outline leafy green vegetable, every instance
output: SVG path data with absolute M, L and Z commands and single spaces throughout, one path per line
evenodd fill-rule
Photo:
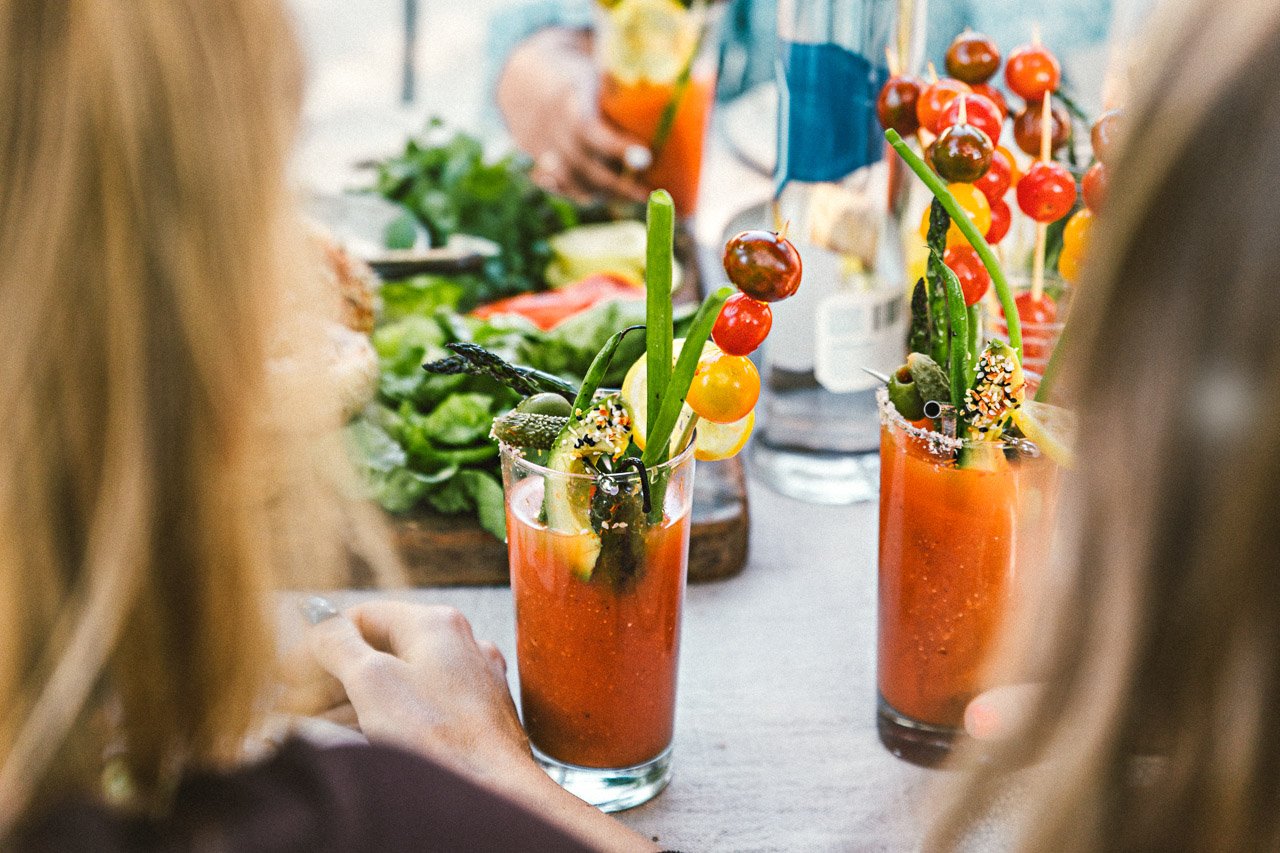
M 481 141 L 462 132 L 440 142 L 432 137 L 441 135 L 442 122 L 433 120 L 424 139 L 410 139 L 403 153 L 379 164 L 375 188 L 380 195 L 404 205 L 428 230 L 433 245 L 443 245 L 453 234 L 470 234 L 486 238 L 499 245 L 499 254 L 488 262 L 480 279 L 484 285 L 476 295 L 482 301 L 545 287 L 545 271 L 552 255 L 547 238 L 579 223 L 581 214 L 571 201 L 542 190 L 530 178 L 531 162 L 524 155 L 510 155 L 494 160 L 486 159 Z
M 425 435 L 430 439 L 441 444 L 453 447 L 463 447 L 474 443 L 487 436 L 492 423 L 493 398 L 487 395 L 475 393 L 459 393 L 449 397 L 422 420 L 422 428 Z
M 389 511 L 400 513 L 422 506 L 448 514 L 475 513 L 485 529 L 502 538 L 505 521 L 496 442 L 489 437 L 493 419 L 514 407 L 522 396 L 488 375 L 434 375 L 422 370 L 423 363 L 448 358 L 459 344 L 479 345 L 511 364 L 565 377 L 569 386 L 580 382 L 598 351 L 619 330 L 644 321 L 644 303 L 637 300 L 602 303 L 545 332 L 518 316 L 497 316 L 484 320 L 459 314 L 453 307 L 466 304 L 467 277 L 419 276 L 383 285 L 383 302 L 390 308 L 372 337 L 380 368 L 378 398 L 348 427 L 350 442 L 372 498 Z M 616 387 L 644 344 L 640 334 L 623 337 L 609 370 L 604 373 L 601 387 Z M 677 330 L 687 326 L 691 308 L 677 320 Z

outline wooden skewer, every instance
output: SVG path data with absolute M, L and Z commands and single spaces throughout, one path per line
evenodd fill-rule
M 908 71 L 912 68 L 911 55 L 911 32 L 913 27 L 914 9 L 914 0 L 899 0 L 897 39 L 897 58 L 903 71 Z
M 1033 270 L 1031 294 L 1033 302 L 1039 302 L 1043 294 L 1048 223 L 1037 222 L 1036 243 L 1033 259 Z M 1052 113 L 1051 110 L 1051 93 L 1045 91 L 1042 102 L 1040 162 L 1048 162 L 1051 155 Z
M 927 66 L 929 78 L 929 82 L 932 84 L 936 84 L 939 79 L 934 63 L 930 61 Z
M 894 51 L 892 47 L 886 46 L 885 51 L 886 66 L 891 77 L 898 77 L 902 72 L 902 68 L 900 63 L 898 54 Z

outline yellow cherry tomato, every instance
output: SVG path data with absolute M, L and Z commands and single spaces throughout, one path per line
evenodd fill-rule
M 698 416 L 712 422 L 726 424 L 740 420 L 752 411 L 758 399 L 760 390 L 760 380 L 758 372 L 750 360 L 743 356 L 723 355 L 712 360 L 700 363 L 695 373 L 686 401 Z
M 1074 285 L 1078 282 L 1083 262 L 1083 253 L 1076 249 L 1070 248 L 1065 243 L 1058 257 L 1058 273 L 1066 281 Z
M 989 201 L 980 189 L 971 184 L 951 183 L 948 188 L 961 208 L 967 213 L 980 234 L 985 235 L 990 228 L 992 215 Z M 947 247 L 968 245 L 968 241 L 955 223 L 953 222 L 947 234 Z M 920 235 L 927 238 L 929 222 L 929 208 L 926 208 L 921 222 Z
M 1094 214 L 1087 208 L 1082 208 L 1069 219 L 1064 229 L 1062 249 L 1058 261 L 1059 274 L 1070 283 L 1074 284 L 1078 281 L 1091 238 L 1091 233 L 1094 222 Z
M 1082 251 L 1088 246 L 1094 221 L 1094 213 L 1086 207 L 1077 211 L 1068 221 L 1063 232 L 1063 246 L 1074 245 Z
M 997 150 L 1004 153 L 1011 167 L 1011 177 L 1010 186 L 1016 186 L 1023 174 L 1019 169 L 1017 160 L 1009 149 L 1004 146 L 997 146 Z

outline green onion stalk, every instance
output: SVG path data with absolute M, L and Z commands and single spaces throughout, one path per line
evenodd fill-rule
M 672 277 L 674 244 L 673 229 L 674 206 L 670 195 L 665 190 L 655 190 L 649 197 L 647 222 L 646 309 L 646 366 L 648 374 L 648 418 L 646 444 L 641 460 L 647 470 L 669 461 L 672 438 L 696 371 L 703 348 L 725 301 L 737 291 L 725 285 L 706 297 L 693 319 L 673 368 Z M 649 520 L 654 523 L 661 522 L 667 477 L 650 475 L 651 509 Z M 692 438 L 692 428 L 685 428 L 679 450 Z
M 990 275 L 1005 316 L 1010 345 L 1015 350 L 1020 362 L 1022 357 L 1022 337 L 1019 317 L 1013 294 L 1001 267 L 991 247 L 966 213 L 960 206 L 945 184 L 907 144 L 896 130 L 890 129 L 885 132 L 885 137 L 888 142 L 945 208 L 953 221 L 982 260 Z

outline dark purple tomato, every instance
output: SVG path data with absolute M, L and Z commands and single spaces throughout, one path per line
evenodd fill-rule
M 786 299 L 795 293 L 801 283 L 802 267 L 800 255 L 790 241 L 775 232 L 763 230 L 749 230 L 741 233 L 730 240 L 725 249 L 723 263 L 728 279 L 748 296 L 762 302 L 772 302 Z

